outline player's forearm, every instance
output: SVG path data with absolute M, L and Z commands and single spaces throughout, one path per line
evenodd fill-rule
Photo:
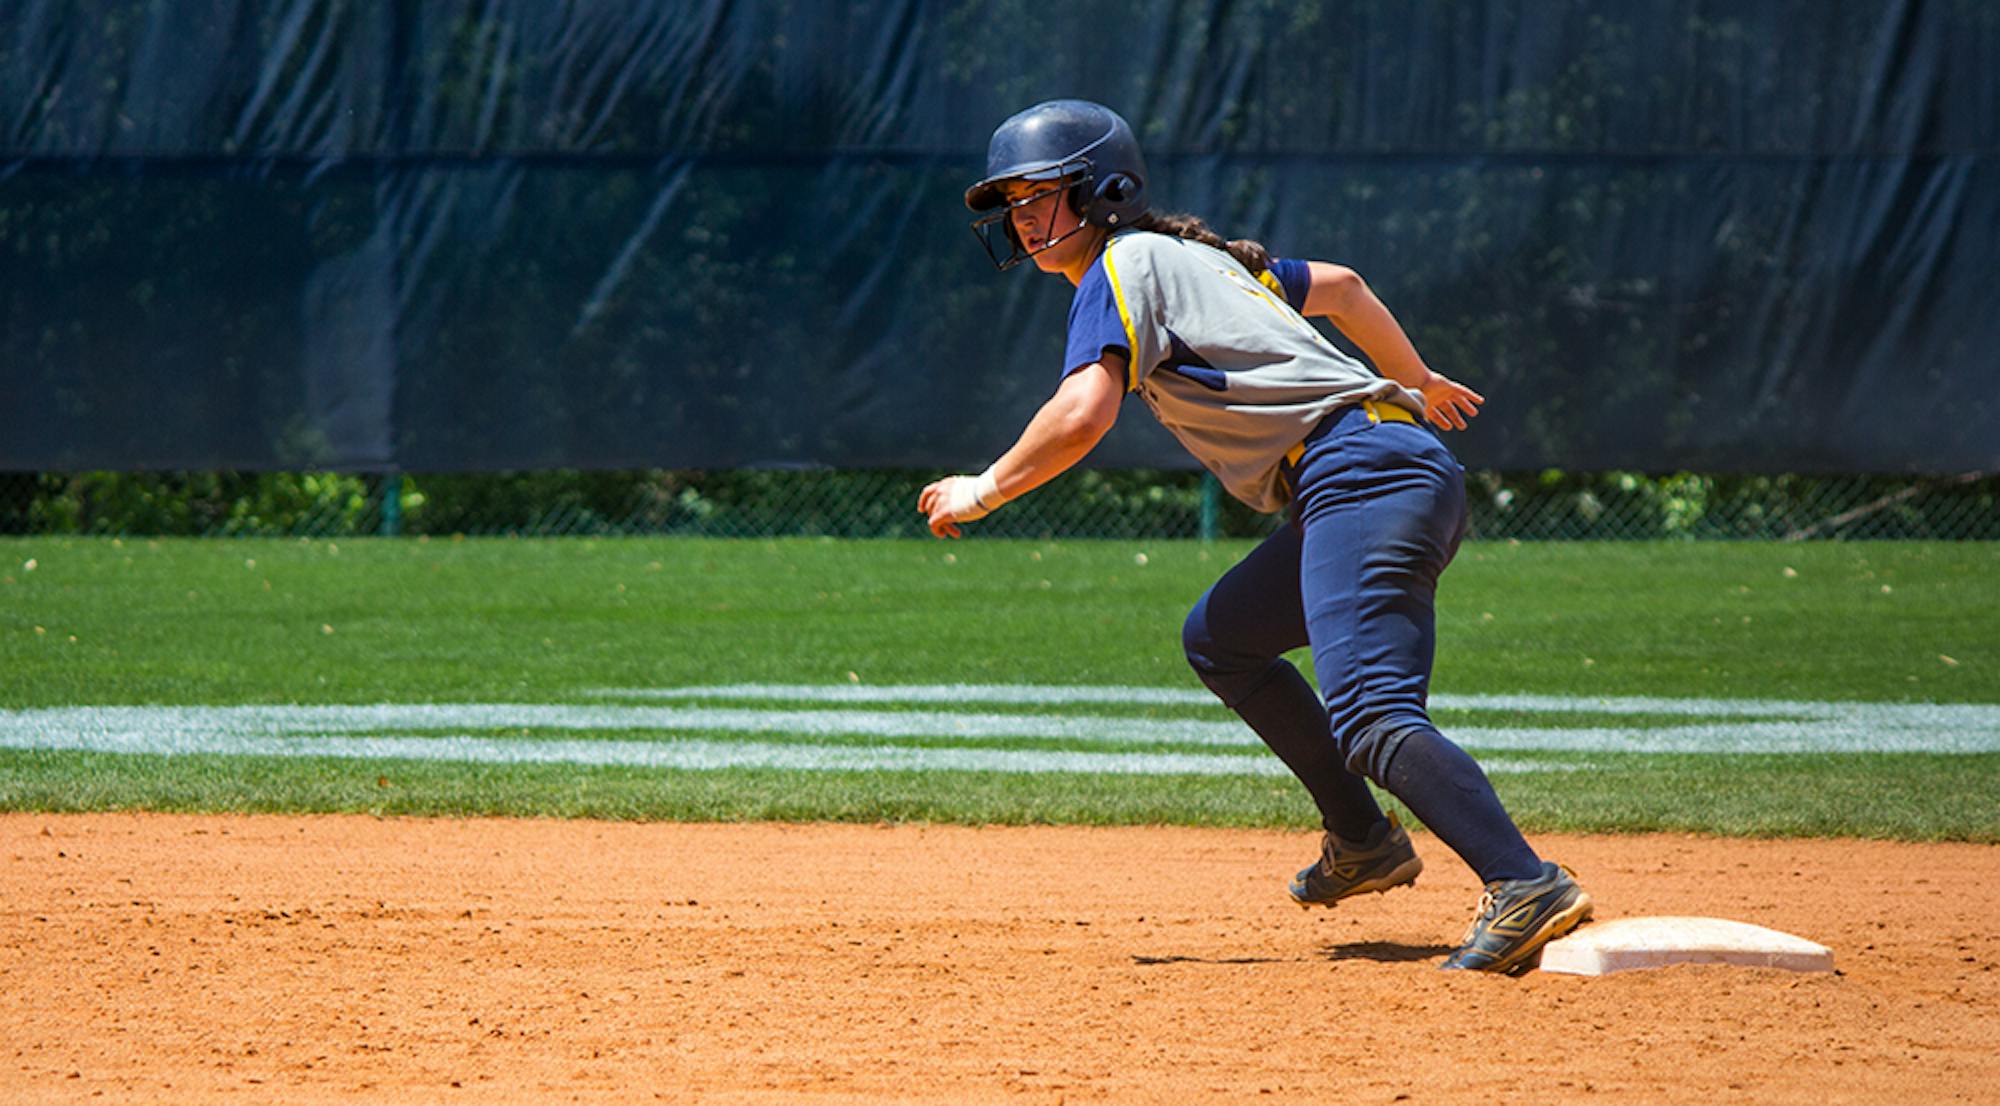
M 1421 391 L 1436 375 L 1423 360 L 1404 330 L 1378 298 L 1363 284 L 1347 298 L 1339 312 L 1329 314 L 1330 321 L 1360 349 L 1383 375 L 1410 389 Z
M 994 463 L 992 472 L 1000 493 L 1008 499 L 1016 498 L 1054 479 L 1088 455 L 1108 431 L 1112 423 L 1076 397 L 1058 393 L 1039 410 L 1015 444 Z
M 990 471 L 1001 495 L 1010 500 L 1050 481 L 1088 455 L 1116 421 L 1123 394 L 1125 362 L 1118 352 L 1106 349 L 1103 362 L 1073 371 L 1031 420 L 1014 446 L 997 460 Z
M 1399 323 L 1358 274 L 1343 266 L 1315 261 L 1310 267 L 1312 285 L 1307 300 L 1307 313 L 1324 315 L 1369 358 L 1379 372 L 1406 387 L 1420 391 L 1435 378 Z
M 958 523 L 979 520 L 1012 499 L 1051 480 L 1088 454 L 1114 423 L 1122 397 L 1125 363 L 1122 356 L 1107 348 L 1102 361 L 1071 373 L 1048 402 L 1037 412 L 1014 446 L 981 475 L 949 476 L 927 486 L 919 495 L 918 509 L 927 514 L 930 528 L 937 537 L 960 537 Z

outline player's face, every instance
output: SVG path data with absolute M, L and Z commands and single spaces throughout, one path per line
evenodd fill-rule
M 1020 204 L 1011 208 L 1010 218 L 1016 235 L 1039 269 L 1045 272 L 1064 272 L 1071 266 L 1077 253 L 1089 247 L 1089 236 L 1074 234 L 1082 220 L 1065 199 L 1067 188 L 1059 183 L 1024 181 L 1011 181 L 1002 186 L 1008 204 Z

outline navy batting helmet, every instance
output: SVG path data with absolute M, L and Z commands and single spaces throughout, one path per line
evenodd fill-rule
M 1003 186 L 1009 181 L 1048 181 L 1054 188 L 1069 187 L 1073 204 L 1087 225 L 1111 228 L 1127 225 L 1147 212 L 1145 196 L 1146 167 L 1137 141 L 1127 122 L 1107 106 L 1083 100 L 1051 100 L 1027 109 L 1004 121 L 990 138 L 985 177 L 966 191 L 965 203 L 982 216 L 972 224 L 997 266 L 1004 269 L 1063 240 L 1059 237 L 1027 252 L 1014 234 Z M 993 230 L 997 225 L 1013 249 L 1004 259 L 996 250 Z M 1038 195 L 1019 202 L 1034 202 Z

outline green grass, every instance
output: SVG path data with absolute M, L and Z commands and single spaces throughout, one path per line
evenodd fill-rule
M 1179 653 L 1179 623 L 1190 602 L 1248 546 L 1178 542 L 903 542 L 620 540 L 195 541 L 0 539 L 0 710 L 58 706 L 430 702 L 602 703 L 592 689 L 738 683 L 1050 683 L 1197 688 Z M 1468 545 L 1442 591 L 1438 692 L 2000 704 L 2000 547 L 1987 544 L 1671 544 Z M 0 809 L 313 810 L 659 818 L 912 819 L 946 821 L 1307 825 L 1312 814 L 1288 779 L 915 772 L 694 771 L 203 756 L 173 757 L 0 750 Z M 1580 763 L 1577 771 L 1496 775 L 1496 784 L 1522 823 L 1535 830 L 1682 830 L 2000 841 L 2000 755 L 1642 756 L 1542 757 Z M 1089 706 L 1069 713 L 1140 718 L 1225 719 L 1216 708 Z M 1481 712 L 1482 724 L 1586 727 L 1595 716 Z M 960 747 L 1029 748 L 1034 742 L 1003 738 L 949 742 Z M 1687 722 L 1663 713 L 1619 718 L 1639 728 Z M 1051 709 L 980 705 L 984 713 L 1049 713 Z M 1447 730 L 1475 715 L 1441 710 Z
M 504 766 L 312 759 L 177 757 L 0 751 L 0 809 L 50 811 L 131 810 L 366 813 L 375 815 L 584 817 L 629 820 L 817 820 L 1106 825 L 1141 824 L 1304 828 L 1314 819 L 1298 787 L 1287 779 L 925 773 L 791 772 L 741 769 L 672 773 L 556 765 Z M 1840 836 L 2000 842 L 2000 756 L 1854 755 L 1829 757 L 1601 757 L 1585 772 L 1497 776 L 1494 784 L 1525 831 L 1672 831 L 1754 836 Z

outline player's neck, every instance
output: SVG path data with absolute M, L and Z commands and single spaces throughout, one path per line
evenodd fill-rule
M 1064 261 L 1057 270 L 1074 286 L 1079 286 L 1083 278 L 1101 254 L 1110 234 L 1106 229 L 1090 225 L 1077 234 L 1078 248 L 1072 256 Z

